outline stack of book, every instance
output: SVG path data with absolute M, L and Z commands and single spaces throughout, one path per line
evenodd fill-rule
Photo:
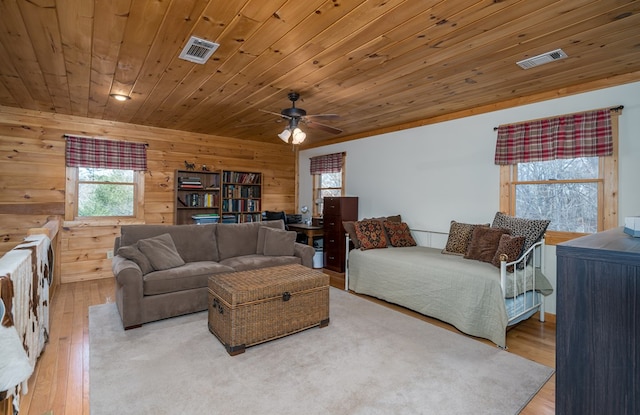
M 203 187 L 200 177 L 178 177 L 178 185 L 180 189 L 204 189 L 204 185 Z
M 195 224 L 201 224 L 216 223 L 218 222 L 220 218 L 219 214 L 216 214 L 212 213 L 210 214 L 204 214 L 192 215 L 192 218 Z

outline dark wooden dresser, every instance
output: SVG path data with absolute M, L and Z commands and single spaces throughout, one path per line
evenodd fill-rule
M 556 414 L 595 414 L 640 414 L 640 238 L 634 238 L 624 233 L 621 227 L 559 244 L 556 249 L 557 267 Z
M 335 272 L 345 272 L 345 230 L 342 224 L 343 221 L 358 221 L 358 197 L 324 197 L 323 217 L 324 235 L 324 267 Z

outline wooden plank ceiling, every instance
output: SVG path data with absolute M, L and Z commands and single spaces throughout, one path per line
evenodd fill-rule
M 316 120 L 344 131 L 338 135 L 302 124 L 307 133 L 306 146 L 345 140 L 446 116 L 537 95 L 617 77 L 629 82 L 640 78 L 640 1 L 467 0 L 94 0 L 4 0 L 0 2 L 0 105 L 283 144 L 276 135 L 289 123 L 265 110 L 277 113 L 291 106 L 286 94 L 296 90 L 302 97 L 296 104 L 311 114 L 338 114 L 341 118 Z M 207 64 L 200 65 L 177 58 L 191 35 L 221 44 Z M 570 57 L 525 71 L 515 62 L 562 47 Z M 110 98 L 112 92 L 132 97 L 123 103 Z

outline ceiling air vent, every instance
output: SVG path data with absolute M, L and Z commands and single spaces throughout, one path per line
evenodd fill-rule
M 195 37 L 191 36 L 188 42 L 183 49 L 179 56 L 182 59 L 200 64 L 204 64 L 219 46 L 219 44 Z
M 557 49 L 552 51 L 527 59 L 517 62 L 517 65 L 524 69 L 528 69 L 548 63 L 554 61 L 563 59 L 569 56 L 561 49 Z

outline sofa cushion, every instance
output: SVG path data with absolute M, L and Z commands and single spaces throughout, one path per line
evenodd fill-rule
M 464 258 L 477 260 L 491 263 L 498 247 L 501 236 L 510 231 L 500 228 L 480 227 L 476 227 L 473 232 L 471 240 Z
M 137 244 L 132 245 L 122 246 L 117 250 L 116 254 L 130 260 L 134 261 L 140 268 L 143 275 L 148 273 L 154 271 L 154 269 L 149 260 L 138 248 Z
M 265 246 L 264 239 L 266 234 L 264 231 L 260 233 L 260 229 L 265 228 L 283 230 L 285 229 L 284 223 L 280 220 L 273 221 L 265 221 L 261 222 L 261 226 L 258 231 L 258 237 L 256 249 L 256 253 L 263 255 L 264 253 L 264 244 Z
M 263 240 L 263 255 L 272 256 L 294 256 L 294 245 L 296 240 L 297 234 L 295 231 L 289 231 L 264 227 L 260 227 L 258 241 Z
M 219 261 L 233 257 L 256 254 L 258 245 L 258 234 L 260 227 L 264 226 L 279 229 L 284 229 L 284 222 L 281 220 L 268 221 L 248 223 L 232 224 L 217 224 L 216 234 L 218 242 Z
M 500 268 L 501 262 L 500 256 L 506 255 L 506 262 L 512 262 L 519 258 L 523 246 L 526 238 L 523 236 L 512 236 L 507 234 L 503 234 L 500 239 L 497 249 L 491 262 L 495 266 Z M 513 265 L 509 265 L 506 270 L 511 273 L 514 272 Z
M 357 236 L 360 242 L 360 250 L 382 248 L 386 248 L 388 244 L 386 233 L 382 224 L 382 221 L 375 219 L 365 220 L 356 222 L 355 227 Z
M 233 272 L 233 268 L 211 261 L 200 261 L 187 263 L 180 267 L 164 270 L 151 272 L 143 277 L 143 295 L 155 295 L 199 288 L 206 288 L 208 285 L 208 277 L 214 274 L 226 272 Z
M 164 270 L 184 265 L 185 261 L 180 256 L 177 251 L 173 240 L 170 234 L 166 233 L 152 238 L 143 239 L 138 241 L 137 245 L 140 250 L 149 260 L 149 261 L 155 270 Z
M 255 254 L 254 254 L 229 258 L 221 261 L 220 264 L 225 265 L 232 268 L 236 271 L 241 271 L 291 264 L 302 264 L 301 258 L 294 256 L 270 256 Z
M 390 242 L 393 247 L 402 247 L 417 246 L 416 242 L 412 236 L 409 228 L 407 224 L 403 222 L 400 223 L 388 221 L 384 221 L 383 225 Z
M 453 220 L 450 223 L 450 228 L 447 242 L 445 247 L 442 251 L 443 254 L 447 254 L 463 256 L 466 254 L 469 243 L 471 240 L 474 229 L 479 226 L 489 227 L 490 223 L 482 224 L 470 224 L 457 222 Z
M 217 224 L 206 224 L 204 225 L 123 225 L 121 228 L 121 238 L 120 242 L 121 246 L 131 245 L 135 244 L 138 240 L 152 237 L 167 233 L 171 235 L 177 250 L 182 259 L 186 262 L 203 261 L 219 261 L 216 234 L 216 230 Z

